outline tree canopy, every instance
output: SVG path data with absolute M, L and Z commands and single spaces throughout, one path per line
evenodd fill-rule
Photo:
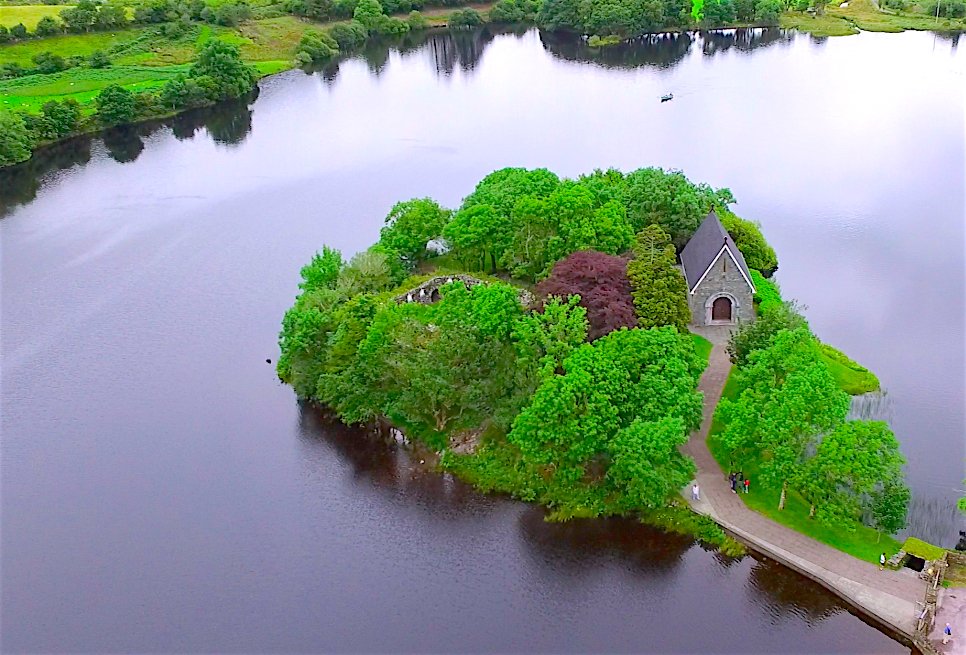
M 562 298 L 578 296 L 581 306 L 585 308 L 589 326 L 588 339 L 592 341 L 622 327 L 635 327 L 637 323 L 628 275 L 626 258 L 588 250 L 574 252 L 556 263 L 549 276 L 537 285 L 536 291 L 543 298 L 554 296 Z
M 687 284 L 676 264 L 675 252 L 666 232 L 657 224 L 651 224 L 643 229 L 636 237 L 633 250 L 634 256 L 627 264 L 627 277 L 629 278 L 639 322 L 642 327 L 674 326 L 685 333 L 692 317 L 687 300 L 688 291 Z

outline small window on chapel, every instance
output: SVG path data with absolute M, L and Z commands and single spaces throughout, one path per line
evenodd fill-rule
M 723 273 L 726 273 L 727 271 L 727 258 L 723 258 Z

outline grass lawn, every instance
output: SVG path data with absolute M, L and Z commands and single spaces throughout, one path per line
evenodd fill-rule
M 0 63 L 15 62 L 27 67 L 32 66 L 32 58 L 39 53 L 49 51 L 66 57 L 73 55 L 88 56 L 97 49 L 109 53 L 114 65 L 104 69 L 77 67 L 51 75 L 33 75 L 0 81 L 0 108 L 19 108 L 36 112 L 47 100 L 72 98 L 83 104 L 91 102 L 100 90 L 111 84 L 118 84 L 133 91 L 140 91 L 157 88 L 180 73 L 186 73 L 197 52 L 198 47 L 211 38 L 216 37 L 239 45 L 246 60 L 253 64 L 260 76 L 276 73 L 291 67 L 291 48 L 279 40 L 266 47 L 267 38 L 257 34 L 252 38 L 223 27 L 200 26 L 195 32 L 177 40 L 163 39 L 153 27 L 83 35 L 67 35 L 26 41 L 21 43 L 0 47 Z M 285 20 L 271 19 L 254 23 L 276 24 Z
M 857 523 L 851 525 L 851 531 L 842 526 L 828 526 L 808 517 L 810 505 L 800 494 L 791 490 L 787 493 L 785 510 L 777 510 L 781 488 L 763 486 L 758 479 L 758 462 L 741 462 L 740 467 L 746 478 L 751 479 L 750 494 L 740 494 L 747 506 L 781 524 L 848 554 L 869 562 L 878 563 L 880 553 L 885 552 L 888 558 L 900 549 L 900 543 L 889 535 L 880 535 L 877 531 Z M 724 427 L 716 420 L 712 427 L 708 442 L 709 448 L 723 470 L 734 470 L 726 452 L 715 437 Z M 722 398 L 734 398 L 738 392 L 734 367 L 722 394 Z
M 36 112 L 47 100 L 73 98 L 83 104 L 92 101 L 99 91 L 110 84 L 119 84 L 131 90 L 138 91 L 159 87 L 178 74 L 187 71 L 188 65 L 166 67 L 144 66 L 114 66 L 104 69 L 95 69 L 80 67 L 49 75 L 28 76 L 0 81 L 0 108 L 20 108 Z
M 860 30 L 848 21 L 828 14 L 820 16 L 811 16 L 803 12 L 793 11 L 787 11 L 780 18 L 780 26 L 785 29 L 795 29 L 806 32 L 818 37 L 856 35 Z
M 900 32 L 906 30 L 959 30 L 966 29 L 966 20 L 941 18 L 937 21 L 934 16 L 909 11 L 897 12 L 891 10 L 881 11 L 872 5 L 871 0 L 851 0 L 847 7 L 831 6 L 826 11 L 831 16 L 844 18 L 852 22 L 861 30 L 881 32 Z
M 858 395 L 875 391 L 880 388 L 879 381 L 874 374 L 849 358 L 842 352 L 826 344 L 821 344 L 821 357 L 828 367 L 838 385 L 842 390 L 851 395 Z
M 695 350 L 706 366 L 713 346 L 712 343 L 700 335 L 692 333 L 691 337 L 694 344 Z
M 40 19 L 46 16 L 58 17 L 61 11 L 74 5 L 0 5 L 0 24 L 9 28 L 22 22 L 28 30 L 33 31 Z
M 908 537 L 901 547 L 908 553 L 926 560 L 936 560 L 942 558 L 945 552 L 944 549 L 914 537 Z

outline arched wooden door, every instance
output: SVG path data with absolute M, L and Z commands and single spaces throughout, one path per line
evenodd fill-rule
M 711 317 L 713 321 L 732 321 L 732 304 L 730 299 L 726 297 L 719 297 L 713 301 Z

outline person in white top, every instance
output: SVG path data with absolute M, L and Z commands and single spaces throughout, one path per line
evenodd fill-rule
M 700 500 L 699 491 L 699 485 L 695 482 L 692 487 L 692 499 L 695 500 Z

